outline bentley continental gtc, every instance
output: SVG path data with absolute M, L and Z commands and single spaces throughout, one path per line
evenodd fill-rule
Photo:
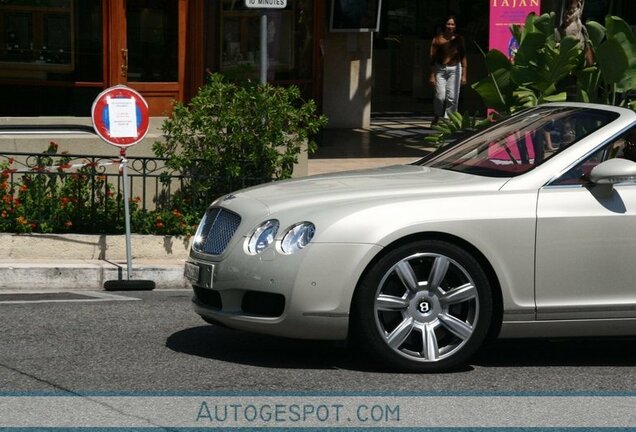
M 543 105 L 521 112 L 411 164 L 314 176 L 253 187 L 221 197 L 209 206 L 196 233 L 185 271 L 194 288 L 194 311 L 207 321 L 240 330 L 294 338 L 351 340 L 391 368 L 414 371 L 440 371 L 466 364 L 487 338 L 563 337 L 636 335 L 636 112 L 618 107 L 574 103 Z

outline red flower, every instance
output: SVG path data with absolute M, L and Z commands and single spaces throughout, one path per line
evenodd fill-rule
M 66 221 L 64 224 L 65 227 L 69 228 L 73 226 L 73 225 L 72 221 L 68 220 L 70 221 Z
M 28 190 L 28 186 L 25 184 L 24 184 L 20 186 L 19 191 L 23 193 L 27 191 Z
M 6 210 L 3 210 L 1 214 L 2 219 L 3 218 L 7 218 L 8 216 L 8 212 L 7 214 Z
M 12 157 L 8 158 L 8 162 L 9 164 L 13 164 L 14 162 L 14 158 L 10 158 Z
M 156 228 L 159 228 L 160 229 L 164 227 L 164 226 L 163 222 L 159 221 L 158 220 L 155 224 Z

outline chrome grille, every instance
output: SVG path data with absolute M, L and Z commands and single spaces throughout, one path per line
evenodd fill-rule
M 203 225 L 193 246 L 196 251 L 207 254 L 216 255 L 223 253 L 237 229 L 241 221 L 241 217 L 236 213 L 220 208 L 210 208 L 207 211 Z

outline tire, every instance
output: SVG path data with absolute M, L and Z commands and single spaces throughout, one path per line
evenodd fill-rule
M 352 335 L 357 343 L 389 367 L 400 370 L 422 372 L 438 372 L 453 369 L 465 364 L 481 345 L 486 337 L 492 317 L 492 292 L 487 276 L 478 263 L 469 253 L 454 244 L 435 240 L 423 240 L 404 245 L 393 250 L 377 261 L 362 279 L 355 293 L 352 306 Z
M 109 280 L 104 282 L 104 291 L 147 291 L 154 290 L 156 286 L 155 281 L 145 280 Z

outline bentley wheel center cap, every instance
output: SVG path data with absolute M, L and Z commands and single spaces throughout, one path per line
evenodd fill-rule
M 440 311 L 440 306 L 439 302 L 435 296 L 421 295 L 412 300 L 410 308 L 411 314 L 417 321 L 427 322 L 434 320 Z

